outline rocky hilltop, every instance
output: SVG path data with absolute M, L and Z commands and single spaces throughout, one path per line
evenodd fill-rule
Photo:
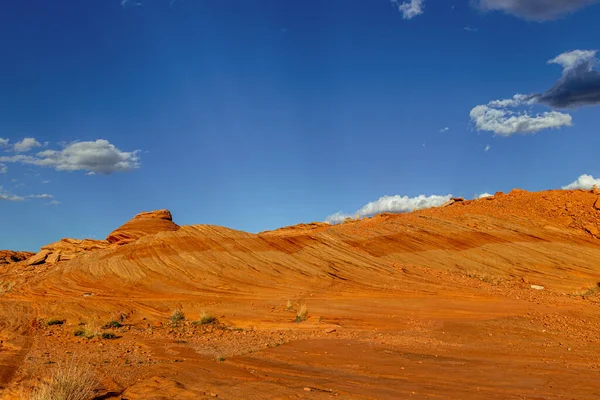
M 177 231 L 180 226 L 172 222 L 172 217 L 171 212 L 165 209 L 148 212 L 144 212 L 137 215 L 134 218 L 112 232 L 106 239 L 111 244 L 121 245 L 133 242 L 142 237 L 155 234 L 159 232 L 170 231 Z

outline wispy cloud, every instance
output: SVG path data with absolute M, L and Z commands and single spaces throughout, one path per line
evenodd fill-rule
M 443 132 L 441 133 L 449 131 L 450 129 L 449 127 L 445 127 L 441 129 L 440 128 L 440 132 Z
M 343 222 L 347 218 L 359 218 L 373 215 L 385 212 L 401 213 L 405 212 L 438 206 L 446 202 L 453 196 L 449 194 L 445 196 L 435 195 L 428 196 L 420 195 L 415 197 L 401 196 L 397 195 L 393 196 L 384 196 L 375 201 L 369 203 L 365 205 L 353 214 L 347 214 L 340 212 L 331 215 L 326 218 L 326 222 L 334 224 Z
M 553 20 L 574 12 L 584 7 L 598 2 L 598 0 L 473 0 L 473 4 L 478 8 L 484 11 L 501 11 L 527 20 L 540 21 L 544 21 Z
M 39 194 L 37 195 L 30 195 L 26 196 L 26 198 L 39 199 L 53 199 L 54 197 L 53 195 L 49 194 Z
M 476 33 L 474 32 L 479 32 L 479 29 L 477 28 L 475 28 L 467 26 L 463 28 L 466 31 Z
M 562 187 L 562 189 L 571 190 L 579 189 L 583 189 L 588 190 L 595 186 L 600 188 L 600 178 L 596 179 L 591 175 L 583 174 L 578 178 L 574 181 L 567 185 Z
M 483 193 L 479 194 L 475 196 L 475 199 L 479 199 L 487 197 L 491 197 L 494 195 L 486 192 Z
M 6 174 L 8 170 L 8 167 L 4 164 L 0 163 L 0 174 Z
M 486 145 L 485 149 L 483 150 L 486 152 L 488 152 L 491 148 L 491 146 L 490 145 Z
M 120 150 L 106 140 L 101 139 L 94 141 L 78 142 L 70 143 L 60 150 L 47 150 L 39 152 L 35 155 L 25 155 L 21 154 L 9 156 L 0 156 L 0 162 L 7 163 L 17 163 L 33 165 L 44 167 L 52 168 L 58 171 L 84 171 L 102 174 L 110 174 L 116 172 L 120 172 L 129 171 L 133 169 L 139 168 L 139 150 L 128 152 Z
M 120 5 L 124 8 L 131 7 L 135 7 L 142 6 L 143 5 L 141 1 L 129 0 L 121 0 Z
M 24 199 L 23 197 L 15 195 L 5 190 L 0 185 L 0 201 L 23 201 Z
M 0 147 L 3 147 L 8 146 L 9 142 L 9 139 L 4 138 L 0 138 Z
M 59 201 L 54 200 L 52 201 L 51 201 L 45 204 L 48 205 L 59 205 L 62 203 Z
M 394 4 L 402 14 L 404 19 L 411 19 L 419 15 L 423 14 L 423 6 L 424 0 L 412 0 L 401 2 L 398 0 L 390 0 L 392 4 Z

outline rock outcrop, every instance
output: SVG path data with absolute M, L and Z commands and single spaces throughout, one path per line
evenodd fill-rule
M 106 239 L 110 244 L 123 245 L 133 242 L 142 237 L 155 234 L 159 232 L 168 231 L 175 231 L 180 228 L 177 224 L 173 223 L 171 212 L 165 209 L 148 212 L 143 212 L 137 215 L 132 219 L 108 235 Z
M 23 261 L 34 255 L 36 253 L 26 252 L 22 252 L 7 250 L 0 250 L 0 266 L 19 262 Z

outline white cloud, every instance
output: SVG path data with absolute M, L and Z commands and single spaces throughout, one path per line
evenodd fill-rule
M 486 152 L 488 152 L 490 150 L 491 146 L 490 145 L 486 145 L 485 149 L 483 150 Z
M 353 214 L 346 214 L 339 212 L 331 215 L 326 218 L 326 222 L 334 224 L 342 222 L 348 217 L 357 218 L 374 215 L 385 212 L 390 212 L 399 213 L 439 206 L 452 198 L 451 194 L 445 196 L 435 195 L 428 196 L 420 195 L 415 197 L 401 196 L 397 195 L 393 196 L 384 196 L 373 202 L 367 204 Z
M 61 150 L 46 150 L 38 153 L 34 156 L 28 155 L 17 155 L 0 157 L 0 162 L 17 163 L 27 164 L 53 168 L 58 171 L 84 171 L 102 174 L 109 174 L 115 172 L 122 172 L 134 169 L 139 168 L 139 150 L 128 152 L 121 151 L 112 144 L 106 140 L 99 139 L 95 141 L 75 142 L 67 145 Z
M 390 0 L 394 5 L 398 7 L 398 9 L 402 14 L 404 19 L 411 19 L 419 15 L 423 14 L 423 4 L 424 0 L 413 0 L 407 1 L 400 3 L 400 0 Z
M 547 64 L 557 64 L 562 66 L 564 72 L 567 72 L 574 67 L 582 63 L 587 62 L 595 58 L 598 50 L 575 50 L 563 53 L 553 59 L 549 60 Z
M 44 180 L 39 183 L 43 184 L 47 184 L 51 182 L 50 180 Z
M 43 193 L 45 194 L 33 195 L 29 195 L 25 197 L 28 198 L 45 199 L 50 199 L 54 198 L 54 196 L 50 194 L 47 194 Z
M 9 140 L 9 139 L 4 138 L 0 138 L 0 147 L 3 147 L 8 146 Z
M 0 201 L 23 201 L 24 199 L 23 197 L 17 196 L 13 194 L 6 191 L 0 186 Z
M 485 192 L 481 194 L 475 196 L 476 199 L 482 199 L 480 198 L 491 197 L 495 195 Z
M 441 129 L 440 128 L 440 132 L 443 132 L 441 133 L 449 131 L 450 129 L 449 127 L 445 127 Z
M 475 28 L 467 26 L 463 28 L 466 31 L 470 32 L 474 32 L 474 33 L 479 31 L 479 29 L 477 28 Z
M 51 201 L 45 204 L 48 205 L 57 205 L 61 204 L 61 202 L 54 200 L 52 201 Z
M 40 147 L 43 145 L 34 138 L 25 138 L 19 142 L 15 143 L 13 147 L 14 151 L 17 152 L 27 152 L 34 148 L 35 147 Z
M 509 136 L 519 133 L 534 133 L 544 129 L 557 128 L 572 125 L 572 117 L 568 114 L 555 111 L 540 113 L 533 115 L 526 111 L 514 111 L 510 109 L 521 106 L 526 106 L 531 104 L 531 96 L 516 94 L 512 99 L 498 100 L 491 101 L 486 105 L 479 105 L 473 108 L 470 113 L 471 120 L 475 125 L 478 130 L 491 131 L 500 136 Z
M 0 174 L 6 174 L 8 170 L 7 166 L 4 164 L 0 163 Z
M 583 174 L 576 180 L 567 185 L 562 187 L 562 189 L 568 190 L 583 189 L 587 190 L 591 189 L 594 185 L 600 189 L 600 178 L 596 179 L 592 175 Z

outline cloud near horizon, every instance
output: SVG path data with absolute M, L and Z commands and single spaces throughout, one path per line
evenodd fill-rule
M 400 0 L 390 0 L 392 4 L 394 4 L 402 14 L 404 19 L 411 19 L 419 15 L 423 14 L 423 6 L 424 0 L 413 0 L 405 1 L 401 3 Z
M 540 22 L 554 20 L 579 10 L 587 6 L 597 3 L 600 0 L 473 0 L 474 6 L 483 11 L 501 11 L 526 20 L 536 21 Z
M 592 189 L 595 186 L 600 188 L 600 178 L 596 179 L 591 175 L 583 174 L 578 178 L 574 181 L 567 185 L 562 187 L 562 189 L 569 190 L 583 189 L 586 190 Z
M 450 200 L 453 196 L 449 194 L 445 196 L 435 195 L 428 196 L 420 195 L 415 197 L 401 196 L 397 195 L 393 196 L 384 196 L 375 201 L 368 203 L 353 214 L 346 214 L 339 212 L 328 216 L 324 221 L 333 224 L 341 223 L 347 218 L 359 218 L 371 216 L 384 212 L 403 213 L 438 206 Z
M 129 171 L 140 167 L 139 156 L 140 150 L 135 150 L 131 152 L 122 151 L 106 140 L 100 139 L 94 141 L 74 142 L 65 146 L 60 150 L 46 150 L 33 155 L 25 155 L 21 154 L 9 156 L 0 156 L 0 162 L 5 163 L 17 163 L 52 168 L 58 171 L 85 171 L 89 173 L 108 174 Z

